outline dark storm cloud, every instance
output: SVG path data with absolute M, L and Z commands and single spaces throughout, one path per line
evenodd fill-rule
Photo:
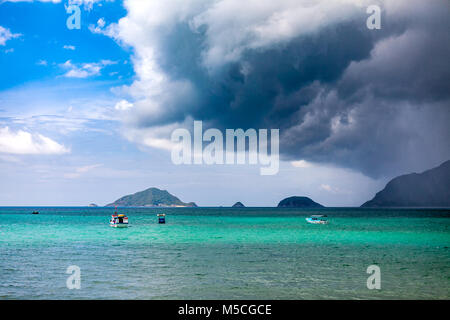
M 195 119 L 212 121 L 217 126 L 226 127 L 237 125 L 244 127 L 258 127 L 263 124 L 278 126 L 289 122 L 289 116 L 301 106 L 309 102 L 314 96 L 302 96 L 288 102 L 283 106 L 278 105 L 279 110 L 274 110 L 277 97 L 290 95 L 316 81 L 326 85 L 335 82 L 352 61 L 358 61 L 368 57 L 373 46 L 375 36 L 367 32 L 364 20 L 332 27 L 322 31 L 318 35 L 297 37 L 287 43 L 264 50 L 246 50 L 239 61 L 229 63 L 211 74 L 202 63 L 204 35 L 192 31 L 187 23 L 178 25 L 171 34 L 164 38 L 161 46 L 162 52 L 159 56 L 158 63 L 173 81 L 187 79 L 195 85 L 196 98 L 194 107 L 190 101 L 177 102 L 177 108 L 181 113 L 166 112 L 164 117 L 158 120 L 170 122 L 181 119 L 186 115 L 182 110 L 188 110 Z M 266 118 L 270 112 L 272 117 Z M 247 75 L 245 68 L 249 68 Z M 150 121 L 155 119 L 142 119 Z
M 141 127 L 181 123 L 188 117 L 206 122 L 209 126 L 220 128 L 279 128 L 281 133 L 280 152 L 285 160 L 301 159 L 329 163 L 358 170 L 370 176 L 380 176 L 424 169 L 450 158 L 449 137 L 450 109 L 450 49 L 448 3 L 442 1 L 414 18 L 402 16 L 391 16 L 383 22 L 382 30 L 368 30 L 365 24 L 366 14 L 349 21 L 336 23 L 309 35 L 303 35 L 263 48 L 246 48 L 236 61 L 229 61 L 212 71 L 202 62 L 206 48 L 207 25 L 193 30 L 186 21 L 179 23 L 159 41 L 158 64 L 172 81 L 187 81 L 193 86 L 186 95 L 173 92 L 163 99 L 165 111 L 156 116 L 138 118 L 135 123 Z

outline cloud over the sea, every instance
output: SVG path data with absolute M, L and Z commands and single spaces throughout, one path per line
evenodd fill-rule
M 16 154 L 20 155 L 59 154 L 63 154 L 71 151 L 63 145 L 41 134 L 33 134 L 27 131 L 22 130 L 14 131 L 10 130 L 9 127 L 0 128 L 0 153 Z
M 133 107 L 122 110 L 124 122 L 129 129 L 128 138 L 142 144 L 163 148 L 170 135 L 168 128 L 187 125 L 194 119 L 216 128 L 280 128 L 280 151 L 283 159 L 293 161 L 300 160 L 329 163 L 359 171 L 371 176 L 386 175 L 433 166 L 450 157 L 448 143 L 450 136 L 450 65 L 449 8 L 448 1 L 395 0 L 377 1 L 382 9 L 382 30 L 369 30 L 366 26 L 366 9 L 373 1 L 354 0 L 340 1 L 307 1 L 295 0 L 263 1 L 211 0 L 199 1 L 150 1 L 126 0 L 124 4 L 129 13 L 116 24 L 102 26 L 101 33 L 114 37 L 118 42 L 134 49 L 133 64 L 137 79 L 126 90 L 128 100 L 133 102 Z

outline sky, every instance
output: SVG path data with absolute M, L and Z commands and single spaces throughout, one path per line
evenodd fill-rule
M 247 0 L 173 0 L 169 1 L 113 0 L 0 0 L 0 206 L 83 206 L 92 203 L 104 205 L 122 196 L 151 187 L 165 189 L 186 202 L 194 201 L 201 206 L 228 206 L 238 201 L 248 206 L 275 206 L 283 198 L 294 195 L 311 197 L 315 201 L 328 206 L 358 206 L 370 199 L 393 177 L 412 172 L 422 172 L 450 159 L 450 18 L 450 5 L 446 0 L 339 0 Z M 260 165 L 204 165 L 173 164 L 171 133 L 179 127 L 191 130 L 195 120 L 202 121 L 204 129 L 278 129 L 280 161 L 278 174 L 260 175 Z M 69 29 L 66 22 L 72 14 L 65 11 L 71 4 L 80 7 L 80 29 Z M 381 10 L 379 29 L 368 29 L 369 5 L 377 5 Z

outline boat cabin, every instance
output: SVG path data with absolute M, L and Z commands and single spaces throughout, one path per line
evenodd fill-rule
M 165 224 L 165 214 L 157 214 L 158 219 L 158 223 L 161 224 Z
M 111 227 L 120 227 L 118 228 L 128 227 L 128 217 L 124 214 L 117 214 L 117 210 L 111 217 L 110 224 Z

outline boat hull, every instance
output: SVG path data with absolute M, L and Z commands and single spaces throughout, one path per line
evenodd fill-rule
M 306 218 L 306 220 L 308 223 L 315 224 L 328 224 L 328 221 L 324 220 L 314 220 L 310 218 Z
M 118 228 L 127 228 L 128 226 L 128 224 L 120 223 L 118 224 L 110 224 L 111 227 Z

